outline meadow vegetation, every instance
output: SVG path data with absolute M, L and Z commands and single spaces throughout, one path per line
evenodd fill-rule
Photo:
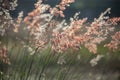
M 107 65 L 101 65 L 104 67 L 107 66 L 107 68 L 111 68 L 108 65 L 109 65 L 108 61 L 112 59 L 116 58 L 120 59 L 120 29 L 119 27 L 120 17 L 115 17 L 111 18 L 108 16 L 110 13 L 110 8 L 106 9 L 106 11 L 100 14 L 99 18 L 95 18 L 93 22 L 89 22 L 88 23 L 87 18 L 79 19 L 79 15 L 80 13 L 78 12 L 66 22 L 64 12 L 71 3 L 76 2 L 73 0 L 63 0 L 58 4 L 56 6 L 52 7 L 50 5 L 46 4 L 43 3 L 42 0 L 38 0 L 34 5 L 35 5 L 35 9 L 33 11 L 29 12 L 27 16 L 23 17 L 24 12 L 22 10 L 18 15 L 17 19 L 13 19 L 10 14 L 9 12 L 13 10 L 14 10 L 17 5 L 17 0 L 10 1 L 8 0 L 1 0 L 0 2 L 1 6 L 0 17 L 0 80 L 84 80 L 81 76 L 80 72 L 82 72 L 82 68 L 77 72 L 75 69 L 82 66 L 81 64 L 82 64 L 87 67 L 85 68 L 91 69 L 90 66 L 94 67 L 96 66 L 100 67 L 99 66 L 104 63 Z M 91 77 L 89 80 L 105 80 L 100 78 L 96 75 L 97 79 Z M 120 65 L 117 65 L 117 69 L 120 69 Z M 114 63 L 118 64 L 117 60 Z

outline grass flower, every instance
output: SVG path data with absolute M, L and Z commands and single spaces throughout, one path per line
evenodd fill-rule
M 10 65 L 11 64 L 9 59 L 7 55 L 7 51 L 6 47 L 2 47 L 0 50 L 0 61 L 2 61 L 2 62 Z

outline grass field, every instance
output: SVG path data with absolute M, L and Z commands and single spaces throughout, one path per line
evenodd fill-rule
M 2 64 L 2 69 L 3 67 L 4 72 L 1 72 L 1 80 L 120 80 L 120 56 L 119 52 L 111 53 L 113 52 L 108 51 L 108 49 L 101 46 L 100 44 L 98 47 L 98 54 L 104 55 L 104 57 L 100 60 L 96 66 L 92 67 L 90 63 L 90 60 L 97 56 L 96 55 L 89 52 L 86 48 L 82 47 L 81 50 L 77 51 L 68 50 L 67 53 L 51 53 L 51 49 L 49 48 L 45 49 L 47 50 L 41 51 L 39 50 L 35 52 L 36 53 L 32 55 L 31 56 L 29 51 L 16 41 L 11 40 L 7 42 L 8 52 L 9 57 L 11 62 L 11 65 Z

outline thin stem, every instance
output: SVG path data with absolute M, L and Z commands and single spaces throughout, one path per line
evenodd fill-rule
M 51 48 L 49 51 L 48 49 L 48 52 L 45 58 L 45 61 L 46 59 L 44 66 L 43 64 L 42 69 L 39 75 L 39 78 L 38 79 L 40 80 L 42 76 L 42 74 L 49 63 L 49 62 L 51 58 L 51 54 L 49 57 L 49 53 L 51 52 Z
M 24 80 L 27 80 L 29 76 L 30 71 L 32 67 L 32 65 L 34 61 L 35 54 L 39 48 L 38 46 L 35 50 L 35 51 L 33 55 L 32 62 L 31 60 L 30 67 L 28 69 L 27 76 L 26 74 L 26 79 Z

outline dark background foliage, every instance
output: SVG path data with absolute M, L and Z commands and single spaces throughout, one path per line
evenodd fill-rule
M 90 21 L 99 16 L 101 12 L 104 12 L 107 8 L 111 8 L 112 10 L 111 9 L 111 14 L 108 16 L 112 17 L 116 17 L 120 16 L 120 0 L 76 0 L 76 2 L 70 5 L 72 6 L 68 7 L 66 11 L 65 12 L 66 16 L 67 14 L 66 19 L 67 19 L 72 16 L 73 16 L 75 12 L 79 12 L 79 11 L 81 12 L 80 17 L 81 18 L 87 17 L 89 18 L 88 20 Z M 12 11 L 11 14 L 13 17 L 17 17 L 18 12 L 23 11 L 24 11 L 24 16 L 28 14 L 27 13 L 33 10 L 34 9 L 34 5 L 33 4 L 38 0 L 18 0 L 18 6 L 15 11 Z M 54 6 L 60 2 L 60 0 L 43 0 L 43 2 L 47 4 L 47 3 L 51 5 L 52 6 Z

